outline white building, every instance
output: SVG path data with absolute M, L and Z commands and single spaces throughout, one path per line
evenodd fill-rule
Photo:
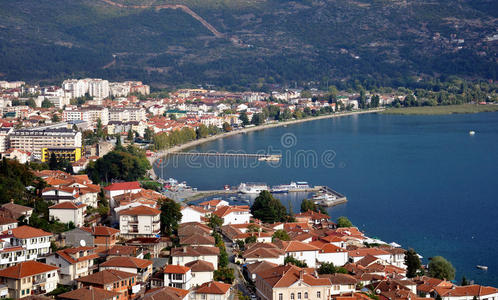
M 248 224 L 252 215 L 250 211 L 248 206 L 225 206 L 217 209 L 213 214 L 223 219 L 223 225 L 238 224 Z
M 91 246 L 79 246 L 81 247 L 67 248 L 53 253 L 46 257 L 46 263 L 54 266 L 59 267 L 59 273 L 60 283 L 66 285 L 71 285 L 75 283 L 74 280 L 91 274 L 95 259 L 99 258 L 99 254 L 95 254 L 95 247 Z
M 158 235 L 160 232 L 160 210 L 143 205 L 140 206 L 132 207 L 119 212 L 119 223 L 121 235 L 132 238 L 137 237 L 152 237 Z
M 194 206 L 185 206 L 181 208 L 182 216 L 180 223 L 180 224 L 184 223 L 193 222 L 201 223 L 202 222 L 201 218 L 204 218 L 207 212 L 208 211 L 206 211 L 200 207 Z
M 210 246 L 209 247 L 203 246 L 184 246 L 180 247 L 171 249 L 172 264 L 177 265 L 185 265 L 188 263 L 198 260 L 202 260 L 212 264 L 216 270 L 218 266 L 218 256 L 220 252 L 218 247 L 214 247 Z
M 164 286 L 168 286 L 182 289 L 189 290 L 192 285 L 191 284 L 192 275 L 191 270 L 189 267 L 177 265 L 166 265 L 163 270 L 164 276 Z
M 49 207 L 49 215 L 51 219 L 57 220 L 63 223 L 67 223 L 72 222 L 76 227 L 80 227 L 84 225 L 84 218 L 86 210 L 86 204 L 76 204 L 70 201 L 65 201 Z
M 9 147 L 9 140 L 8 136 L 13 130 L 13 128 L 8 128 L 10 127 L 2 128 L 4 127 L 0 128 L 0 153 L 4 153 Z
M 99 118 L 103 126 L 107 125 L 109 121 L 109 112 L 108 108 L 104 107 L 91 106 L 91 107 L 73 109 L 69 108 L 63 111 L 62 118 L 63 121 L 74 121 L 78 120 L 87 121 L 95 124 Z
M 135 182 L 124 182 L 114 183 L 104 188 L 105 194 L 106 192 L 106 196 L 110 201 L 110 208 L 113 209 L 116 207 L 116 203 L 113 201 L 113 197 L 127 193 L 135 194 L 141 191 L 141 189 L 140 185 L 138 181 L 133 181 Z
M 40 256 L 48 254 L 50 251 L 50 239 L 53 235 L 40 229 L 24 225 L 16 228 L 9 229 L 3 232 L 4 236 L 1 243 L 2 251 L 0 258 L 0 268 L 11 266 L 23 261 L 35 260 Z
M 201 260 L 197 260 L 185 264 L 186 267 L 189 267 L 192 274 L 192 278 L 190 281 L 190 286 L 197 286 L 213 280 L 213 272 L 215 271 L 214 267 L 212 263 Z
M 56 289 L 59 278 L 57 271 L 57 267 L 34 261 L 28 261 L 0 270 L 0 279 L 4 284 L 8 286 L 8 298 L 17 299 L 21 299 L 30 295 L 33 293 L 40 294 L 48 293 Z

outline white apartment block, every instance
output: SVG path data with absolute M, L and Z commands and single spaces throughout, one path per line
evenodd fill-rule
M 127 107 L 129 108 L 114 108 L 109 110 L 109 121 L 120 121 L 124 122 L 131 121 L 145 121 L 146 119 L 146 110 L 143 108 Z
M 94 265 L 94 259 L 99 258 L 98 254 L 94 254 L 96 248 L 88 246 L 79 246 L 81 247 L 63 249 L 49 255 L 46 259 L 47 264 L 59 267 L 59 276 L 61 284 L 69 285 L 74 284 L 75 279 L 86 276 L 92 273 L 92 269 Z
M 10 229 L 6 232 L 6 236 L 2 238 L 3 242 L 1 242 L 0 268 L 3 268 L 15 265 L 21 262 L 31 260 L 36 260 L 39 256 L 47 254 L 50 252 L 50 240 L 52 234 L 43 230 L 25 225 L 20 227 Z
M 64 81 L 62 85 L 64 90 L 70 93 L 71 98 L 76 98 L 84 96 L 87 92 L 91 96 L 101 99 L 109 97 L 110 93 L 109 83 L 107 80 L 86 78 L 87 79 L 69 79 Z
M 96 123 L 99 118 L 103 126 L 107 125 L 109 121 L 109 110 L 105 107 L 101 107 L 93 106 L 91 107 L 82 108 L 74 109 L 67 109 L 63 111 L 62 117 L 63 121 L 73 121 L 78 120 L 87 121 L 92 123 Z
M 160 232 L 160 215 L 161 211 L 144 205 L 133 207 L 126 209 L 119 212 L 119 223 L 121 235 L 122 236 L 133 238 L 136 237 L 152 237 L 158 235 Z
M 63 128 L 48 128 L 23 129 L 16 130 L 9 134 L 10 147 L 26 151 L 31 152 L 34 158 L 41 159 L 43 148 L 62 147 L 82 147 L 82 137 L 81 132 L 78 132 L 71 129 Z
M 11 128 L 0 128 L 0 153 L 4 153 L 9 147 L 9 140 L 8 135 L 14 130 Z

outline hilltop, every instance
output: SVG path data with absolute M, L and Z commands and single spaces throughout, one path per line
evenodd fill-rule
M 159 1 L 117 0 L 62 0 L 44 1 L 24 0 L 0 2 L 0 80 L 24 79 L 34 81 L 43 80 L 56 81 L 69 76 L 97 76 L 115 80 L 138 79 L 156 85 L 203 84 L 208 83 L 227 87 L 248 86 L 254 83 L 253 88 L 276 83 L 292 84 L 296 81 L 337 82 L 357 79 L 365 86 L 408 86 L 422 77 L 445 77 L 455 75 L 470 79 L 496 79 L 498 38 L 493 40 L 498 24 L 498 4 L 493 0 L 421 1 L 376 0 L 350 1 L 341 0 L 319 1 L 305 0 L 293 1 L 271 0 L 230 1 L 206 0 Z

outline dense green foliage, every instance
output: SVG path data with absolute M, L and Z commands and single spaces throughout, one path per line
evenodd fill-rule
M 428 266 L 428 275 L 431 277 L 442 279 L 450 280 L 450 281 L 454 279 L 455 275 L 455 269 L 451 263 L 444 258 L 440 256 L 436 256 L 436 257 L 431 258 L 429 263 Z
M 318 274 L 330 274 L 341 273 L 346 274 L 348 273 L 346 269 L 342 267 L 335 267 L 333 263 L 329 263 L 325 262 L 324 264 L 323 262 L 317 270 Z
M 27 165 L 21 164 L 15 160 L 10 160 L 3 158 L 0 165 L 0 204 L 6 203 L 12 200 L 16 201 L 16 203 L 23 204 L 27 203 L 32 200 L 35 195 L 26 189 L 27 186 L 31 186 L 36 187 L 39 192 L 45 185 L 44 181 L 35 177 Z
M 353 225 L 349 219 L 346 217 L 342 216 L 337 219 L 337 226 L 340 227 L 352 227 Z
M 412 249 L 410 249 L 405 252 L 405 265 L 407 266 L 406 275 L 409 279 L 415 277 L 420 270 L 422 265 L 419 257 L 416 252 Z
M 181 205 L 177 202 L 171 199 L 167 198 L 160 201 L 161 209 L 161 213 L 160 217 L 161 223 L 161 232 L 169 236 L 173 234 L 176 234 L 178 229 L 178 225 L 182 218 Z
M 328 213 L 326 209 L 325 208 L 315 204 L 313 200 L 311 199 L 303 199 L 303 200 L 301 203 L 300 211 L 303 212 L 311 211 L 318 212 L 328 215 Z
M 306 263 L 303 261 L 297 259 L 292 256 L 286 256 L 284 260 L 284 264 L 288 264 L 289 263 L 294 265 L 298 267 L 304 268 L 308 267 Z
M 254 217 L 260 220 L 265 223 L 269 223 L 282 222 L 287 221 L 288 217 L 286 209 L 282 204 L 279 199 L 275 198 L 270 192 L 265 190 L 260 193 L 258 197 L 256 197 L 252 206 L 251 207 L 251 212 Z
M 97 183 L 109 183 L 113 180 L 135 181 L 143 177 L 151 167 L 149 162 L 146 157 L 144 151 L 130 145 L 126 148 L 121 147 L 117 147 L 112 151 L 108 153 L 94 162 L 90 162 L 86 170 L 90 178 Z
M 208 221 L 208 226 L 215 230 L 219 229 L 223 224 L 223 219 L 218 216 L 214 214 L 211 214 Z
M 278 239 L 284 241 L 290 241 L 290 237 L 286 231 L 281 229 L 277 230 L 276 230 L 272 236 L 272 241 L 275 241 L 273 240 Z
M 28 0 L 24 1 L 3 1 L 0 5 L 0 70 L 7 79 L 44 80 L 58 80 L 70 76 L 80 77 L 89 76 L 105 77 L 113 80 L 136 79 L 158 84 L 181 85 L 211 83 L 223 87 L 262 89 L 280 83 L 291 85 L 313 81 L 325 87 L 335 83 L 339 89 L 354 85 L 356 80 L 367 89 L 383 86 L 421 86 L 427 78 L 439 76 L 443 80 L 449 75 L 458 75 L 470 78 L 496 79 L 496 43 L 486 41 L 495 31 L 496 6 L 493 1 L 480 0 L 472 1 L 413 1 L 400 3 L 396 1 L 315 1 L 301 0 L 290 2 L 277 0 L 265 1 L 203 1 L 181 0 L 174 3 L 185 4 L 226 36 L 217 38 L 196 20 L 180 9 L 134 9 L 111 6 L 101 1 L 67 0 L 41 1 Z M 147 1 L 129 0 L 114 0 L 124 4 L 173 3 L 166 0 Z M 240 43 L 230 42 L 230 36 Z
M 156 135 L 153 138 L 154 149 L 159 150 L 171 147 L 191 141 L 196 139 L 197 137 L 196 131 L 188 127 L 184 127 L 180 130 L 174 130 L 169 133 L 164 132 Z

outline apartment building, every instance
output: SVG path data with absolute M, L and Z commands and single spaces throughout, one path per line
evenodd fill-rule
M 145 108 L 139 107 L 141 108 L 133 107 L 127 107 L 123 108 L 111 108 L 109 111 L 109 121 L 122 121 L 124 122 L 129 121 L 145 121 L 146 119 L 146 112 Z
M 8 139 L 9 134 L 13 131 L 13 128 L 8 127 L 6 128 L 0 128 L 0 153 L 4 153 L 9 147 L 9 137 Z
M 62 116 L 62 120 L 66 122 L 67 121 L 74 121 L 78 120 L 87 121 L 92 123 L 96 123 L 99 118 L 103 126 L 107 125 L 109 121 L 109 112 L 108 108 L 104 107 L 94 106 L 89 107 L 73 109 L 67 109 L 63 111 Z
M 51 219 L 57 220 L 63 223 L 67 223 L 71 222 L 77 227 L 83 226 L 84 222 L 84 218 L 86 210 L 87 205 L 80 203 L 74 203 L 70 201 L 65 201 L 49 207 L 49 215 Z
M 119 212 L 119 217 L 120 231 L 122 236 L 133 238 L 141 236 L 148 237 L 152 237 L 158 235 L 160 232 L 160 210 L 143 205 L 140 205 L 123 210 Z
M 71 129 L 63 128 L 52 128 L 42 127 L 44 128 L 24 129 L 15 130 L 9 134 L 10 147 L 33 153 L 32 154 L 35 159 L 41 159 L 42 157 L 43 148 L 48 148 L 65 147 L 70 148 L 77 147 L 82 148 L 82 137 L 81 132 L 78 132 Z
M 8 297 L 14 299 L 20 299 L 32 295 L 38 295 L 48 293 L 52 291 L 56 288 L 59 279 L 57 271 L 57 267 L 34 261 L 26 261 L 4 269 L 0 270 L 0 284 L 4 284 L 8 286 Z
M 75 283 L 74 280 L 91 274 L 94 268 L 94 260 L 100 256 L 95 253 L 95 247 L 89 246 L 79 246 L 81 247 L 69 248 L 60 250 L 46 257 L 46 263 L 55 266 L 59 268 L 59 273 L 60 283 L 66 285 L 71 285 Z
M 141 285 L 137 283 L 137 275 L 135 274 L 112 269 L 102 271 L 83 277 L 76 279 L 78 283 L 78 288 L 87 287 L 99 288 L 105 290 L 120 293 L 117 299 L 121 300 L 125 300 L 132 299 L 136 298 L 141 289 Z
M 0 268 L 12 266 L 21 262 L 32 260 L 36 260 L 40 255 L 44 255 L 50 253 L 50 239 L 53 235 L 40 229 L 24 225 L 16 228 L 9 229 L 3 232 L 2 235 L 0 262 Z

